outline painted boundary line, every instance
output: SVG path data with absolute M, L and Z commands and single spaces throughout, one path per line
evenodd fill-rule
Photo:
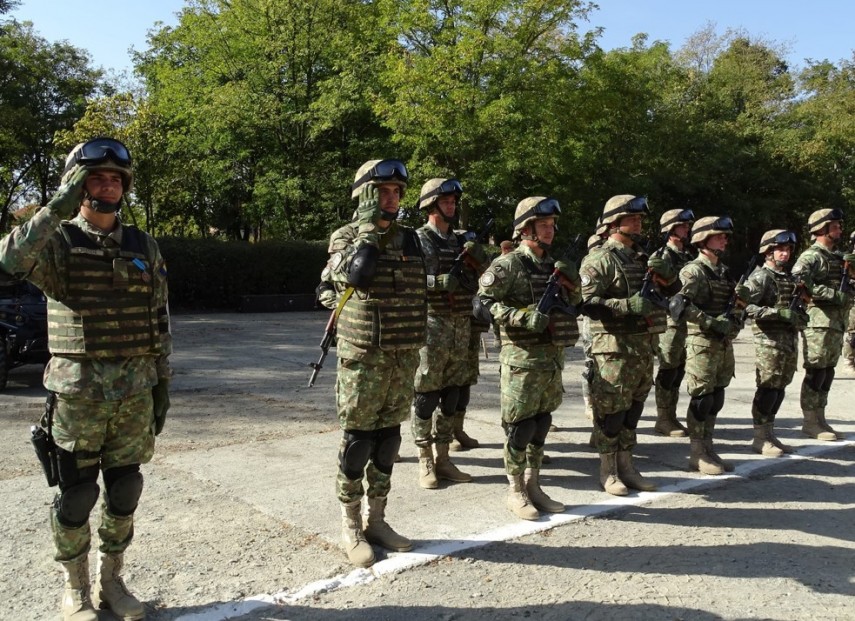
M 642 506 L 673 495 L 706 488 L 718 488 L 735 479 L 746 479 L 757 472 L 784 467 L 794 461 L 802 461 L 847 447 L 855 446 L 855 441 L 848 440 L 806 446 L 790 454 L 774 459 L 756 459 L 740 464 L 732 473 L 711 477 L 683 479 L 653 492 L 640 492 L 622 497 L 615 496 L 598 503 L 572 507 L 562 514 L 547 514 L 538 521 L 519 521 L 463 539 L 443 540 L 408 553 L 398 553 L 374 564 L 371 568 L 353 570 L 349 573 L 310 583 L 293 592 L 284 591 L 273 595 L 261 594 L 239 601 L 216 605 L 202 611 L 180 616 L 174 621 L 225 621 L 271 605 L 288 605 L 319 594 L 370 583 L 377 578 L 427 564 L 437 559 L 491 543 L 505 541 L 550 530 L 558 526 L 590 517 L 604 515 L 629 506 Z

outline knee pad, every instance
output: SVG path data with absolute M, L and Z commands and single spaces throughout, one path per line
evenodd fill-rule
M 680 368 L 664 369 L 660 368 L 657 374 L 656 381 L 657 385 L 666 390 L 672 390 L 679 385 L 677 379 L 680 374 Z
M 756 390 L 752 405 L 761 413 L 766 414 L 773 414 L 775 410 L 775 405 L 778 398 L 778 389 L 760 387 Z
M 374 447 L 371 459 L 377 469 L 386 474 L 391 474 L 401 443 L 400 425 L 394 427 L 384 428 L 376 432 Z
M 829 392 L 835 375 L 835 367 L 826 367 L 825 370 L 825 375 L 822 383 L 821 392 Z
M 713 393 L 709 393 L 701 396 L 692 397 L 689 404 L 689 412 L 697 421 L 702 422 L 711 414 L 713 408 L 714 398 Z
M 457 406 L 457 412 L 464 412 L 467 408 L 470 401 L 471 391 L 471 385 L 459 386 L 459 392 Z
M 543 446 L 553 420 L 551 412 L 540 412 L 534 418 L 536 426 L 534 435 L 530 443 L 539 447 Z
M 804 382 L 809 388 L 815 392 L 822 392 L 825 381 L 825 377 L 827 370 L 826 368 L 810 368 L 805 370 Z
M 62 525 L 71 528 L 78 528 L 87 523 L 91 511 L 98 499 L 100 488 L 93 480 L 87 480 L 72 485 L 62 490 L 55 498 L 54 506 L 58 520 Z
M 357 480 L 362 478 L 364 469 L 368 462 L 374 446 L 375 431 L 347 430 L 344 434 L 344 443 L 339 456 L 341 470 L 348 479 Z
M 440 401 L 441 393 L 437 391 L 422 393 L 416 393 L 414 400 L 414 411 L 417 417 L 423 420 L 430 420 L 434 412 Z
M 725 398 L 725 391 L 724 387 L 715 387 L 713 394 L 713 401 L 712 408 L 710 412 L 710 416 L 716 416 L 722 409 L 724 404 Z
M 458 408 L 459 395 L 460 391 L 458 386 L 450 386 L 443 388 L 440 392 L 440 406 L 442 414 L 449 417 L 453 417 Z
M 132 515 L 135 511 L 143 489 L 143 476 L 140 470 L 140 464 L 129 465 L 105 470 L 103 476 L 108 509 L 113 516 L 122 517 Z
M 533 439 L 537 430 L 537 423 L 533 417 L 513 423 L 508 423 L 508 428 L 507 435 L 510 446 L 519 451 L 525 451 L 528 445 Z
M 596 420 L 605 436 L 610 438 L 614 438 L 618 436 L 625 423 L 626 415 L 626 411 L 617 413 L 609 414 Z
M 97 464 L 78 469 L 77 461 L 77 457 L 80 453 L 69 452 L 57 446 L 56 450 L 59 484 L 60 490 L 69 488 L 79 483 L 97 481 L 99 471 L 99 467 Z
M 629 409 L 625 413 L 624 426 L 632 430 L 636 429 L 644 408 L 644 401 L 632 401 Z

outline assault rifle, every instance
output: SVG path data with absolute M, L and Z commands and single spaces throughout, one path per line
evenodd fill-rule
M 643 279 L 640 294 L 641 297 L 666 310 L 669 308 L 669 299 L 657 289 L 652 269 L 648 268 Z M 654 252 L 652 256 L 661 256 L 664 251 L 664 246 Z
M 562 275 L 559 269 L 555 268 L 547 281 L 545 290 L 536 306 L 536 310 L 541 313 L 547 315 L 553 310 L 564 313 L 572 317 L 578 316 L 579 312 L 576 306 L 571 304 L 567 304 L 561 296 L 562 284 Z M 575 258 L 581 238 L 581 234 L 579 234 L 572 240 L 570 245 L 562 256 L 563 260 L 571 261 L 575 262 Z
M 849 261 L 844 260 L 841 278 L 839 286 L 839 291 L 843 293 L 852 293 L 853 289 L 849 272 L 850 265 Z
M 793 311 L 806 312 L 806 305 L 810 300 L 810 296 L 807 290 L 806 284 L 795 276 L 791 276 L 791 278 L 795 284 L 788 307 L 789 310 Z
M 326 325 L 324 335 L 320 344 L 322 352 L 317 362 L 311 362 L 307 365 L 314 369 L 308 383 L 308 388 L 313 386 L 327 356 L 330 348 L 333 344 L 335 340 L 337 329 L 336 325 L 337 321 L 337 309 L 331 312 L 329 319 Z
M 723 315 L 728 318 L 730 318 L 736 308 L 738 301 L 737 290 L 744 283 L 754 270 L 760 256 L 759 254 L 754 254 L 750 260 L 747 269 L 741 276 L 736 285 L 729 301 L 724 311 Z
M 464 277 L 463 267 L 468 263 L 472 268 L 477 270 L 478 269 L 466 260 L 469 255 L 469 250 L 464 248 L 454 260 L 448 274 L 452 276 L 468 291 L 474 292 L 477 288 L 477 283 L 472 283 L 469 278 Z M 494 218 L 490 218 L 474 239 L 475 243 L 481 243 L 486 240 L 494 224 Z

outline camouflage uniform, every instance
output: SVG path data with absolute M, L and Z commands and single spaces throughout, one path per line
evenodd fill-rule
M 844 341 L 843 350 L 842 354 L 850 371 L 855 371 L 855 304 L 850 309 L 847 325 L 847 329 Z M 855 252 L 855 231 L 849 235 L 849 252 Z

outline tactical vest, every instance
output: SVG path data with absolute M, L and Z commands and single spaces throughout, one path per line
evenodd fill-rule
M 402 230 L 404 241 L 402 249 L 383 249 L 377 260 L 375 275 L 369 290 L 360 290 L 349 298 L 342 308 L 337 324 L 337 333 L 339 337 L 358 346 L 367 347 L 378 347 L 385 350 L 398 350 L 418 348 L 424 345 L 426 332 L 426 291 L 424 262 L 415 232 L 411 230 Z
M 795 287 L 795 283 L 793 279 L 784 274 L 780 274 L 764 266 L 760 268 L 767 271 L 772 277 L 775 283 L 776 291 L 775 299 L 770 301 L 765 300 L 761 300 L 761 305 L 771 307 L 777 309 L 785 309 L 789 307 Z M 791 332 L 795 329 L 790 322 L 779 319 L 773 319 L 769 318 L 761 321 L 754 321 L 752 327 L 752 332 Z
M 432 314 L 443 314 L 470 315 L 472 311 L 472 293 L 459 286 L 454 292 L 431 289 L 427 289 L 428 312 Z M 443 239 L 433 231 L 427 228 L 421 229 L 428 241 L 435 249 L 440 262 L 437 273 L 428 275 L 436 276 L 449 273 L 453 264 L 461 249 L 450 245 L 447 240 Z
M 708 315 L 715 317 L 724 313 L 734 292 L 735 284 L 726 273 L 721 276 L 708 266 L 698 261 L 697 263 L 702 267 L 707 276 L 707 281 L 709 288 L 709 296 L 703 300 L 692 300 L 693 304 L 699 309 Z
M 673 268 L 675 272 L 679 274 L 680 270 L 692 259 L 685 251 L 679 252 L 666 244 L 663 251 L 662 256 L 669 264 Z M 687 321 L 684 316 L 675 321 L 670 315 L 666 313 L 667 317 L 667 327 L 685 332 L 687 325 Z
M 579 336 L 578 325 L 575 318 L 560 312 L 554 312 L 550 315 L 550 323 L 546 330 L 540 333 L 533 332 L 523 327 L 512 327 L 500 323 L 500 338 L 502 342 L 509 342 L 516 346 L 523 348 L 539 345 L 546 345 L 550 344 L 565 347 L 575 344 Z M 523 307 L 538 303 L 546 289 L 547 282 L 554 269 L 553 263 L 537 264 L 527 258 L 514 254 L 515 258 L 522 264 L 522 268 L 529 276 L 529 281 L 531 296 L 530 300 L 517 300 Z
M 655 305 L 653 312 L 647 317 L 636 315 L 617 316 L 609 314 L 598 320 L 590 319 L 591 332 L 607 332 L 611 334 L 640 334 L 644 333 L 657 334 L 664 333 L 667 328 L 667 315 L 664 309 Z M 613 248 L 606 250 L 612 255 L 618 267 L 618 271 L 622 274 L 625 285 L 624 291 L 611 293 L 616 298 L 627 298 L 640 291 L 647 271 L 646 265 L 640 260 L 628 259 Z
M 835 290 L 839 288 L 843 273 L 843 261 L 841 255 L 833 252 L 823 252 L 821 251 L 817 253 L 822 263 L 822 271 L 814 279 L 814 284 L 820 284 Z M 835 309 L 840 308 L 827 300 L 815 300 L 808 303 L 808 308 L 815 306 L 821 308 L 831 308 Z
M 124 226 L 122 232 L 121 248 L 103 248 L 72 223 L 65 222 L 59 229 L 70 249 L 68 268 L 67 294 L 62 301 L 48 299 L 48 341 L 51 354 L 74 354 L 97 358 L 141 356 L 160 353 L 160 329 L 169 329 L 165 309 L 153 309 L 152 263 L 146 258 L 142 233 L 134 227 Z

